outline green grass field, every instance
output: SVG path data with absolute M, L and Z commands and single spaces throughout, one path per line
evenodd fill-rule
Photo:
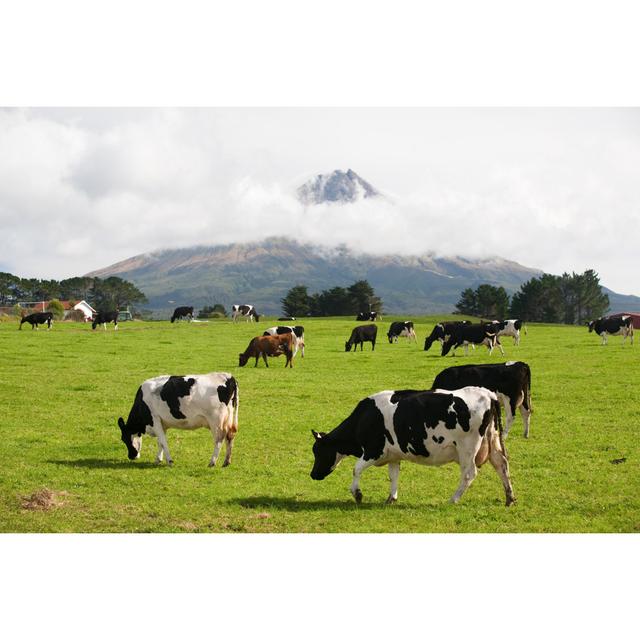
M 355 323 L 352 318 L 305 319 L 306 358 L 296 357 L 293 370 L 284 368 L 284 358 L 270 359 L 270 366 L 238 368 L 238 356 L 253 335 L 278 322 L 266 318 L 255 324 L 214 321 L 207 323 L 123 322 L 118 331 L 91 330 L 90 325 L 56 323 L 51 331 L 17 330 L 17 322 L 0 322 L 0 532 L 635 532 L 640 530 L 640 483 L 638 445 L 639 391 L 635 380 L 640 346 L 621 345 L 621 337 L 612 337 L 606 347 L 583 327 L 530 325 L 518 348 L 503 338 L 506 358 L 483 349 L 442 359 L 437 344 L 425 353 L 422 345 L 436 318 L 415 318 L 418 345 L 404 341 L 389 346 L 385 332 L 394 318 L 386 317 L 380 324 L 377 350 L 345 354 L 344 343 Z M 459 467 L 453 464 L 438 468 L 402 463 L 398 504 L 384 507 L 388 486 L 386 467 L 369 469 L 362 476 L 363 504 L 356 506 L 348 490 L 355 458 L 344 460 L 328 478 L 318 483 L 309 477 L 313 459 L 311 429 L 329 431 L 350 413 L 360 399 L 381 389 L 429 388 L 436 373 L 453 364 L 498 362 L 520 359 L 531 365 L 533 407 L 530 439 L 523 439 L 520 414 L 506 442 L 517 504 L 505 509 L 502 485 L 491 465 L 485 465 L 458 505 L 447 503 L 459 482 Z M 169 430 L 168 439 L 175 466 L 155 466 L 156 440 L 145 435 L 140 460 L 128 461 L 116 420 L 127 415 L 140 382 L 155 375 L 204 373 L 224 370 L 236 376 L 240 389 L 239 431 L 230 467 L 207 468 L 213 445 L 209 430 Z M 25 508 L 25 498 L 45 488 L 57 493 L 57 504 L 48 509 Z

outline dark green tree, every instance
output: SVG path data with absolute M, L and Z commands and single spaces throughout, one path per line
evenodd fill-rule
M 112 276 L 105 279 L 95 278 L 88 297 L 91 305 L 98 310 L 112 310 L 129 306 L 133 306 L 138 303 L 146 303 L 148 298 L 132 283 L 115 276 Z
M 373 311 L 382 312 L 382 303 L 380 298 L 375 295 L 375 292 L 367 280 L 360 280 L 350 286 L 347 290 L 350 297 L 352 298 L 354 305 L 351 311 L 353 313 Z
M 285 297 L 280 300 L 284 315 L 296 317 L 303 317 L 308 315 L 311 311 L 311 299 L 308 293 L 306 285 L 297 285 L 290 289 L 285 296 Z
M 478 315 L 477 293 L 472 288 L 467 288 L 462 291 L 460 299 L 456 304 L 456 313 L 467 315 L 476 316 Z

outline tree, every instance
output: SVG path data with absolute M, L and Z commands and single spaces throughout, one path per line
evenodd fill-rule
M 53 312 L 53 318 L 56 320 L 61 320 L 64 316 L 64 307 L 62 303 L 58 299 L 54 298 L 55 299 L 50 300 L 47 307 L 47 311 Z
M 132 283 L 115 276 L 111 276 L 103 280 L 99 278 L 94 278 L 93 285 L 89 293 L 88 300 L 92 306 L 98 310 L 114 310 L 114 309 L 147 302 L 146 296 Z
M 468 288 L 463 291 L 459 300 L 455 307 L 457 313 L 475 316 L 480 316 L 487 319 L 503 319 L 507 316 L 509 305 L 509 297 L 504 287 L 497 287 L 487 284 L 483 284 L 478 286 L 476 290 Z
M 460 299 L 456 304 L 456 313 L 474 316 L 478 315 L 477 294 L 473 289 L 469 288 L 462 291 Z
M 303 317 L 308 315 L 311 311 L 311 300 L 307 291 L 307 287 L 303 285 L 297 285 L 290 289 L 285 296 L 285 297 L 280 300 L 284 315 L 295 317 Z
M 373 289 L 367 280 L 359 280 L 348 288 L 348 293 L 352 299 L 354 304 L 352 311 L 354 313 L 373 311 L 382 312 L 382 303 L 379 297 L 376 296 Z

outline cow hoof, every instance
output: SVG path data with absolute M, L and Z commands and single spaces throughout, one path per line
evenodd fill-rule
M 156 465 L 160 465 L 162 462 L 162 460 L 160 459 L 156 459 L 155 462 Z
M 358 489 L 354 494 L 354 498 L 357 504 L 360 504 L 362 501 L 363 495 L 360 489 Z
M 170 467 L 173 466 L 173 460 L 167 460 L 166 464 Z
M 208 468 L 215 467 L 216 463 L 215 461 L 210 461 L 208 464 Z
M 505 506 L 509 507 L 510 506 L 516 503 L 516 499 L 513 495 L 512 497 L 508 497 L 506 500 Z
M 397 500 L 398 499 L 392 496 L 389 496 L 386 501 L 385 503 L 386 505 L 390 505 L 394 504 Z
M 225 467 L 229 466 L 230 465 L 230 461 L 225 460 L 222 466 Z

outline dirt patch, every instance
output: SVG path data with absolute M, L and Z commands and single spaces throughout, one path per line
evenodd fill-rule
M 21 500 L 21 505 L 24 510 L 38 510 L 45 511 L 62 506 L 65 502 L 62 497 L 67 496 L 69 492 L 63 491 L 53 491 L 47 488 L 43 488 L 28 496 L 23 496 Z

